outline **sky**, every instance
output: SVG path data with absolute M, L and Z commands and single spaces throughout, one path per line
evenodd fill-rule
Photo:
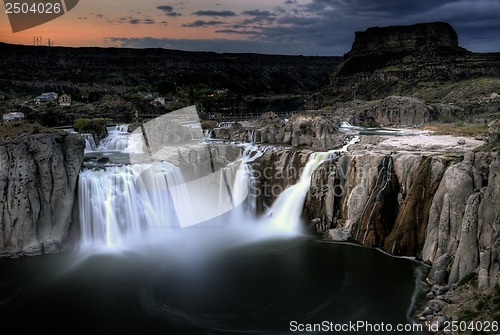
M 106 47 L 161 48 L 194 51 L 234 52 L 316 56 L 340 56 L 350 50 L 356 32 L 375 26 L 403 25 L 427 22 L 443 21 L 450 23 L 458 33 L 460 46 L 475 52 L 500 52 L 500 0 L 278 0 L 191 0 L 179 1 L 157 0 L 80 0 L 77 6 L 63 16 L 45 24 L 13 34 L 3 3 L 0 4 L 0 42 L 31 45 L 35 36 L 42 37 L 42 43 L 47 45 L 49 38 L 53 45 L 73 47 L 91 46 Z

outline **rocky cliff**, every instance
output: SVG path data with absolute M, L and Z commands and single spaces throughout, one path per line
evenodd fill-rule
M 439 46 L 453 48 L 458 48 L 458 36 L 452 26 L 444 22 L 433 22 L 435 23 L 419 24 L 404 26 L 372 27 L 362 32 L 355 32 L 355 39 L 350 52 L 343 56 L 346 59 L 355 55 L 365 54 L 378 51 L 387 52 L 393 50 L 397 51 L 402 49 L 411 50 L 417 50 L 423 47 L 434 46 Z
M 30 133 L 22 128 L 16 133 L 2 125 L 0 134 L 0 256 L 9 256 L 28 255 L 57 252 L 62 249 L 69 236 L 72 219 L 76 183 L 83 160 L 83 150 L 85 146 L 85 142 L 81 136 L 60 132 L 51 132 L 47 133 L 42 130 L 36 129 Z
M 408 26 L 378 27 L 370 28 L 363 32 L 357 32 L 351 51 L 345 54 L 343 62 L 331 73 L 330 84 L 309 98 L 306 103 L 306 108 L 311 109 L 330 108 L 337 105 L 341 102 L 360 100 L 366 101 L 381 100 L 392 95 L 416 97 L 426 103 L 452 103 L 461 107 L 470 115 L 488 112 L 493 113 L 497 112 L 498 102 L 488 98 L 498 95 L 500 70 L 500 53 L 472 53 L 458 46 L 456 32 L 448 23 L 428 23 Z
M 344 136 L 338 132 L 339 127 L 337 123 L 319 114 L 298 113 L 293 115 L 288 121 L 281 118 L 274 113 L 266 113 L 256 120 L 248 122 L 244 125 L 238 124 L 234 124 L 229 128 L 216 128 L 211 131 L 210 136 L 214 139 L 218 139 L 236 141 L 243 141 L 264 144 L 273 144 L 283 146 L 291 146 L 295 148 L 302 148 L 306 147 L 316 150 L 322 150 L 331 149 L 342 146 L 345 140 Z
M 465 318 L 466 309 L 478 307 L 463 305 L 473 296 L 477 298 L 484 292 L 494 292 L 500 284 L 500 206 L 500 157 L 497 151 L 487 152 L 472 150 L 481 143 L 470 139 L 437 136 L 414 146 L 409 142 L 419 142 L 417 138 L 400 139 L 409 145 L 393 144 L 392 140 L 366 136 L 348 152 L 324 161 L 314 172 L 303 210 L 303 217 L 310 230 L 328 240 L 353 240 L 368 246 L 382 249 L 393 255 L 417 257 L 431 266 L 427 281 L 432 287 L 427 308 L 418 315 L 421 320 L 442 322 L 447 319 Z M 279 151 L 273 150 L 253 162 L 260 178 L 260 184 L 275 189 L 282 189 L 298 178 L 297 172 L 302 169 L 311 151 Z M 495 306 L 492 302 L 484 305 L 471 317 L 487 320 L 496 317 Z M 276 197 L 271 195 L 259 200 L 265 206 L 269 206 Z M 476 278 L 466 286 L 462 283 L 472 276 Z

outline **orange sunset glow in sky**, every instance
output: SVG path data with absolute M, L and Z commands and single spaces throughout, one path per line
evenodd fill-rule
M 30 45 L 34 43 L 34 37 L 42 37 L 42 42 L 45 46 L 50 38 L 53 45 L 72 47 L 92 46 L 105 47 L 164 48 L 187 50 L 225 52 L 249 52 L 283 54 L 322 55 L 341 55 L 349 50 L 353 40 L 355 31 L 364 30 L 369 27 L 439 21 L 449 22 L 459 33 L 460 45 L 472 51 L 500 51 L 500 21 L 495 14 L 500 13 L 500 0 L 446 0 L 442 1 L 424 0 L 416 2 L 412 0 L 359 0 L 353 1 L 335 0 L 190 0 L 173 2 L 162 0 L 80 0 L 77 6 L 61 17 L 36 27 L 13 34 L 3 3 L 0 7 L 0 42 Z

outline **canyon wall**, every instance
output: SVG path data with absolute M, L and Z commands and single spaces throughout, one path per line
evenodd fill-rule
M 476 286 L 467 288 L 466 293 L 470 295 L 493 290 L 500 282 L 500 157 L 498 151 L 488 152 L 461 151 L 448 145 L 441 151 L 410 150 L 401 148 L 397 151 L 377 149 L 365 143 L 378 142 L 373 138 L 352 146 L 350 151 L 333 157 L 323 162 L 313 173 L 310 187 L 303 209 L 303 220 L 309 230 L 327 240 L 346 241 L 356 241 L 369 247 L 380 248 L 391 254 L 399 256 L 413 256 L 430 265 L 427 281 L 432 287 L 427 308 L 420 316 L 421 320 L 432 322 L 461 317 L 463 310 L 461 303 L 471 298 L 458 289 L 463 281 L 472 275 L 477 277 Z M 261 184 L 286 186 L 287 182 L 298 178 L 295 171 L 301 171 L 310 152 L 305 150 L 294 151 L 284 150 L 270 153 L 259 158 L 254 164 L 259 176 L 265 175 L 261 167 L 271 167 L 280 162 L 281 170 L 277 173 L 269 173 L 261 179 Z M 260 202 L 263 207 L 271 206 L 273 197 L 261 197 Z M 480 311 L 487 316 L 490 312 Z M 301 157 L 294 160 L 289 157 Z
M 60 252 L 69 236 L 75 200 L 75 190 L 77 180 L 83 160 L 83 151 L 86 143 L 81 136 L 65 133 L 40 133 L 0 138 L 0 256 L 13 256 Z

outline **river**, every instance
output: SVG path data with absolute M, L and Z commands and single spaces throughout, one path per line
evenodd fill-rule
M 120 168 L 105 165 L 81 172 L 80 185 L 98 185 L 80 194 L 81 244 L 73 251 L 61 254 L 0 260 L 0 309 L 2 334 L 16 334 L 30 332 L 57 334 L 303 334 L 325 333 L 352 334 L 385 333 L 425 334 L 412 319 L 414 309 L 422 304 L 427 288 L 424 282 L 428 268 L 414 259 L 392 257 L 380 251 L 355 244 L 324 242 L 302 231 L 298 219 L 310 176 L 304 175 L 262 218 L 248 217 L 247 202 L 235 202 L 231 193 L 232 210 L 223 211 L 219 218 L 182 226 L 182 213 L 200 210 L 191 203 L 177 204 L 171 186 L 173 178 L 179 178 L 171 165 L 162 165 L 161 173 L 167 174 L 161 187 L 149 188 L 149 193 L 169 189 L 160 201 L 163 205 L 154 204 L 152 194 L 140 191 L 134 169 L 122 164 Z M 224 172 L 224 180 L 235 182 L 217 194 L 241 188 L 246 179 L 237 177 L 245 163 L 244 159 L 239 168 Z M 118 142 L 107 138 L 101 146 L 118 145 L 121 151 L 129 150 L 123 141 L 125 130 L 117 129 Z M 312 156 L 303 173 L 309 173 L 332 152 Z M 409 331 L 396 332 L 397 327 L 405 327 Z

